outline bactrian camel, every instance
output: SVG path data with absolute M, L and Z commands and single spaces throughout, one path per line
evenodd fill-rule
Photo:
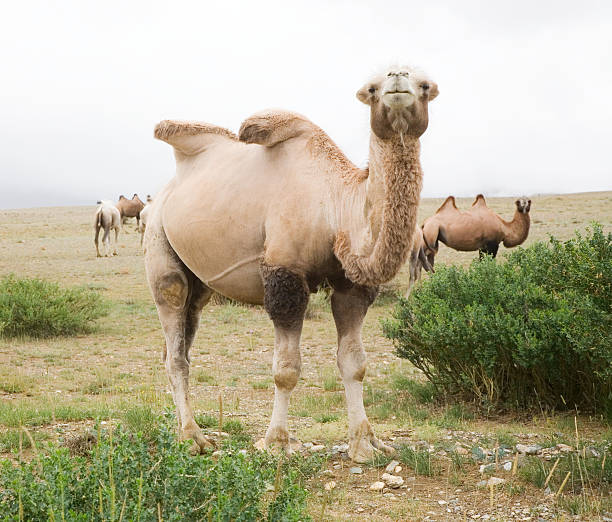
M 325 132 L 304 117 L 294 113 L 276 110 L 258 113 L 244 121 L 237 136 L 223 128 L 205 123 L 164 121 L 155 126 L 155 137 L 173 145 L 177 164 L 176 175 L 156 197 L 145 233 L 145 260 L 147 276 L 166 338 L 165 364 L 176 406 L 181 437 L 194 440 L 193 451 L 204 450 L 210 443 L 195 422 L 188 398 L 189 354 L 202 310 L 214 291 L 238 301 L 263 305 L 275 327 L 275 343 L 272 366 L 275 385 L 275 399 L 270 423 L 261 445 L 291 451 L 287 422 L 289 398 L 299 379 L 301 362 L 299 342 L 309 295 L 326 280 L 333 289 L 331 305 L 338 333 L 337 361 L 344 384 L 348 410 L 350 457 L 356 461 L 370 460 L 375 448 L 387 452 L 393 451 L 375 436 L 364 410 L 362 384 L 366 369 L 366 357 L 361 338 L 362 323 L 380 284 L 391 280 L 405 262 L 410 251 L 422 184 L 419 138 L 428 126 L 428 102 L 438 95 L 438 87 L 421 73 L 402 67 L 372 80 L 357 92 L 357 98 L 370 107 L 371 130 L 369 168 L 359 169 L 352 164 Z
M 147 195 L 146 203 L 144 207 L 140 213 L 140 222 L 138 228 L 141 237 L 140 239 L 141 247 L 143 244 L 144 232 L 146 228 L 148 218 L 153 200 L 151 196 Z
M 95 213 L 94 224 L 95 236 L 94 241 L 96 248 L 97 257 L 102 257 L 100 253 L 98 241 L 100 229 L 104 230 L 102 241 L 106 256 L 110 256 L 110 231 L 115 230 L 115 246 L 111 255 L 117 255 L 117 244 L 118 236 L 121 226 L 120 212 L 111 201 L 98 201 L 98 205 Z
M 121 215 L 122 223 L 126 222 L 127 218 L 133 217 L 136 218 L 138 231 L 140 224 L 140 213 L 145 205 L 139 198 L 137 194 L 135 193 L 130 201 L 125 196 L 121 195 L 119 196 L 119 200 L 116 206 L 119 210 Z
M 409 258 L 409 288 L 408 293 L 412 289 L 413 285 L 420 280 L 422 268 L 429 272 L 434 272 L 433 266 L 430 263 L 426 255 L 426 246 L 424 242 L 422 230 L 420 226 L 416 225 L 413 239 L 413 243 Z
M 426 253 L 432 267 L 439 247 L 439 241 L 458 251 L 479 251 L 481 258 L 485 253 L 496 257 L 499 245 L 502 241 L 505 247 L 512 247 L 522 244 L 527 238 L 530 226 L 530 212 L 531 200 L 523 196 L 515 201 L 516 209 L 512 221 L 505 221 L 487 206 L 483 195 L 479 194 L 468 211 L 460 211 L 457 207 L 453 196 L 448 197 L 434 215 L 426 219 L 423 225 L 423 234 L 426 245 Z

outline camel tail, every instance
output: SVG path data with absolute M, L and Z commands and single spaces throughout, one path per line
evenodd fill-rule
M 163 120 L 155 126 L 154 133 L 155 138 L 168 143 L 174 147 L 177 151 L 187 155 L 192 155 L 203 151 L 208 144 L 219 139 L 229 139 L 233 141 L 238 141 L 238 137 L 230 131 L 224 128 L 202 122 L 167 120 Z

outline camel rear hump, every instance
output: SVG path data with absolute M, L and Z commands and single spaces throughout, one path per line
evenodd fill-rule
M 163 120 L 155 126 L 154 133 L 154 137 L 173 146 L 176 151 L 189 156 L 197 154 L 205 149 L 207 145 L 220 139 L 228 139 L 234 141 L 238 141 L 238 137 L 233 133 L 225 128 L 202 122 L 170 120 Z

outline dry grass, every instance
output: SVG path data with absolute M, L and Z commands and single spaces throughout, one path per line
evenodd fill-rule
M 0 341 L 0 439 L 6 439 L 2 449 L 14 448 L 19 426 L 26 423 L 37 438 L 58 438 L 96 418 L 120 420 L 147 429 L 147 411 L 160 411 L 171 404 L 163 364 L 159 361 L 164 340 L 146 283 L 138 233 L 131 222 L 120 235 L 119 257 L 96 259 L 93 242 L 93 206 L 0 211 L 0 275 L 11 273 L 44 278 L 70 285 L 89 285 L 113 303 L 109 316 L 101 319 L 98 333 L 36 341 L 26 340 Z M 255 440 L 263 435 L 270 414 L 274 387 L 270 373 L 274 332 L 264 310 L 221 301 L 205 308 L 192 353 L 192 381 L 193 407 L 199 415 L 215 415 L 222 395 L 225 416 L 238 416 Z M 389 314 L 391 302 L 371 308 L 364 325 L 363 338 L 369 361 L 366 381 L 374 396 L 368 407 L 376 433 L 385 438 L 405 433 L 415 440 L 443 443 L 451 430 L 479 431 L 498 443 L 511 442 L 517 433 L 536 433 L 546 438 L 561 431 L 571 438 L 573 426 L 554 414 L 525 419 L 466 417 L 465 412 L 427 403 L 427 393 L 396 378 L 397 374 L 421 382 L 423 377 L 408 363 L 395 357 L 390 341 L 382 336 L 379 320 Z M 335 362 L 336 334 L 326 298 L 319 296 L 302 333 L 302 377 L 293 397 L 290 412 L 290 427 L 300 439 L 340 443 L 346 440 L 346 415 L 343 393 Z M 430 511 L 437 513 L 436 521 L 448 515 L 436 501 L 452 495 L 460 482 L 462 504 L 483 511 L 489 503 L 489 493 L 473 487 L 479 476 L 472 463 L 462 471 L 443 469 L 433 477 L 419 477 L 400 502 L 369 492 L 366 487 L 380 476 L 380 468 L 367 468 L 362 476 L 353 476 L 345 469 L 334 471 L 338 485 L 325 508 L 325 520 L 378 520 L 421 519 Z M 528 243 L 553 235 L 565 240 L 594 220 L 601 222 L 607 232 L 612 228 L 612 192 L 603 193 L 532 197 L 532 226 Z M 540 504 L 543 493 L 528 482 L 496 491 L 496 502 L 510 506 L 519 498 L 524 506 Z M 468 264 L 478 253 L 459 253 L 442 246 L 436 263 Z M 326 478 L 311 483 L 310 513 L 317 520 L 325 497 L 318 495 Z M 582 418 L 580 422 L 582 437 L 599 438 L 605 428 L 597 419 Z M 506 218 L 512 217 L 514 198 L 489 199 L 489 206 Z M 399 416 L 396 411 L 398 394 L 422 393 L 424 403 L 412 402 Z M 419 211 L 419 222 L 433 213 L 442 200 L 424 200 Z M 405 267 L 396 280 L 400 289 L 406 287 L 408 272 Z M 458 199 L 458 207 L 467 208 L 472 200 Z

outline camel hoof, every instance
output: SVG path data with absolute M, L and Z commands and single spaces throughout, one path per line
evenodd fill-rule
M 349 442 L 349 449 L 348 454 L 350 459 L 357 463 L 365 463 L 371 461 L 377 452 L 381 452 L 388 456 L 394 455 L 395 451 L 392 447 L 386 445 L 381 441 L 374 437 L 368 438 L 364 437 Z
M 292 455 L 292 454 L 301 450 L 303 446 L 301 442 L 297 439 L 290 437 L 288 443 L 284 443 L 281 441 L 274 441 L 266 442 L 265 438 L 259 439 L 254 445 L 255 448 L 260 451 L 267 451 L 273 454 L 277 455 L 284 452 L 288 456 Z
M 189 448 L 189 453 L 194 456 L 197 455 L 202 454 L 211 449 L 215 449 L 215 444 L 214 440 L 206 436 L 199 430 L 188 434 L 186 433 L 182 435 L 182 440 L 192 439 L 192 443 Z

